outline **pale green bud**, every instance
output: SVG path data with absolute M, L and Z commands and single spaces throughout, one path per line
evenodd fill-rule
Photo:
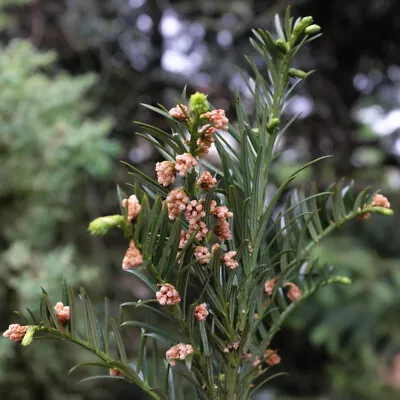
M 280 123 L 280 120 L 278 118 L 274 117 L 270 120 L 270 121 L 267 126 L 267 129 L 268 133 L 274 133 L 274 132 L 278 127 Z
M 202 114 L 206 113 L 209 109 L 209 104 L 207 100 L 207 95 L 204 95 L 206 94 L 200 92 L 196 92 L 196 93 L 191 95 L 190 97 L 190 101 L 189 103 L 190 109 L 193 113 Z
M 307 75 L 308 74 L 304 71 L 294 68 L 290 68 L 288 72 L 289 74 L 289 76 L 297 78 L 304 79 Z
M 310 26 L 313 22 L 313 17 L 311 16 L 306 16 L 301 19 L 300 25 L 303 25 L 305 27 Z
M 384 215 L 389 216 L 393 215 L 394 213 L 393 209 L 382 207 L 374 207 L 371 209 L 371 213 L 372 212 Z
M 123 216 L 118 214 L 119 215 L 114 215 L 102 217 L 97 218 L 90 223 L 88 229 L 93 235 L 97 235 L 101 236 L 106 234 L 111 228 L 116 227 L 122 227 L 125 221 Z
M 30 326 L 27 330 L 23 339 L 22 340 L 22 346 L 27 346 L 32 343 L 33 337 L 37 329 L 37 327 L 35 326 Z
M 302 18 L 294 28 L 293 31 L 293 35 L 296 36 L 300 35 L 305 29 L 313 23 L 313 19 L 311 16 L 307 16 L 307 17 Z
M 338 283 L 348 285 L 352 283 L 350 279 L 347 277 L 336 276 L 336 277 L 329 278 L 327 281 L 328 284 L 333 283 Z
M 305 34 L 307 35 L 311 35 L 316 34 L 320 32 L 321 28 L 319 25 L 315 24 L 308 26 L 305 30 Z
M 287 43 L 282 39 L 280 38 L 276 40 L 275 44 L 280 51 L 284 54 L 286 54 L 288 50 Z

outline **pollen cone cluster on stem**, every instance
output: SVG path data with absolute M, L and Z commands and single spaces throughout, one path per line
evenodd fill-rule
M 166 353 L 166 358 L 170 363 L 171 366 L 174 366 L 176 364 L 176 360 L 185 360 L 188 355 L 193 353 L 194 351 L 193 346 L 189 344 L 180 343 L 167 350 Z
M 61 302 L 57 302 L 54 308 L 55 310 L 56 316 L 59 322 L 64 323 L 64 324 L 70 320 L 70 310 L 69 306 L 63 306 L 65 305 Z
M 17 342 L 21 342 L 23 339 L 29 327 L 30 326 L 22 326 L 19 324 L 11 324 L 7 330 L 3 333 L 3 337 L 8 338 L 12 341 Z
M 166 283 L 164 284 L 159 284 L 160 288 L 160 290 L 156 292 L 156 297 L 160 305 L 169 305 L 167 306 L 178 304 L 181 300 L 181 298 L 178 292 L 172 284 Z
M 129 223 L 136 219 L 140 212 L 141 208 L 141 207 L 137 198 L 135 195 L 131 195 L 128 199 L 123 199 L 121 205 L 122 203 L 122 207 L 127 207 L 128 209 L 127 219 Z
M 122 262 L 122 269 L 125 270 L 133 269 L 139 266 L 143 263 L 143 257 L 141 253 L 137 247 L 133 239 L 132 241 L 131 239 L 129 247 L 126 251 L 125 255 Z

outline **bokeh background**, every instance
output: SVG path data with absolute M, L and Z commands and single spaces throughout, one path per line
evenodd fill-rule
M 243 54 L 253 54 L 248 39 L 253 27 L 271 28 L 275 13 L 283 14 L 289 3 L 295 16 L 312 15 L 325 34 L 298 54 L 297 68 L 317 70 L 300 88 L 287 110 L 287 116 L 302 113 L 283 141 L 283 152 L 273 170 L 273 181 L 278 184 L 299 164 L 322 155 L 334 154 L 330 160 L 311 169 L 296 185 L 307 185 L 314 181 L 322 189 L 341 177 L 357 180 L 357 187 L 380 188 L 398 211 L 400 201 L 400 4 L 397 0 L 270 0 L 0 0 L 0 330 L 16 319 L 12 311 L 29 307 L 35 312 L 43 285 L 56 301 L 62 277 L 75 287 L 85 286 L 101 312 L 101 299 L 108 295 L 116 312 L 120 303 L 146 294 L 134 279 L 122 273 L 120 265 L 127 244 L 117 233 L 106 238 L 89 237 L 87 223 L 97 216 L 119 212 L 116 184 L 123 186 L 132 181 L 120 159 L 140 167 L 152 175 L 158 156 L 148 143 L 135 136 L 134 119 L 164 127 L 166 122 L 139 105 L 161 103 L 172 108 L 186 83 L 189 93 L 199 90 L 207 93 L 214 106 L 225 109 L 229 118 L 234 121 L 234 90 L 238 89 L 250 110 L 252 103 L 236 67 L 247 69 Z M 393 218 L 374 216 L 367 221 L 355 221 L 316 250 L 322 259 L 335 265 L 336 272 L 353 278 L 352 286 L 327 288 L 300 308 L 276 338 L 275 348 L 280 348 L 282 363 L 276 370 L 290 373 L 269 383 L 257 399 L 400 399 L 400 219 L 397 212 Z M 119 383 L 73 384 L 81 375 L 67 372 L 77 361 L 87 360 L 88 354 L 67 344 L 43 341 L 23 349 L 0 337 L 0 398 L 6 400 L 70 400 L 145 399 L 134 387 Z M 133 332 L 125 336 L 133 358 L 137 342 Z

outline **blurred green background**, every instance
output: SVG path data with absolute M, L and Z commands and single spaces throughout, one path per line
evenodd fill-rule
M 101 298 L 110 297 L 116 313 L 119 303 L 147 295 L 134 279 L 122 273 L 120 264 L 127 243 L 116 234 L 106 238 L 90 237 L 86 229 L 89 221 L 101 215 L 119 212 L 115 184 L 125 187 L 130 178 L 120 159 L 138 166 L 152 175 L 158 156 L 148 143 L 135 137 L 133 119 L 164 127 L 165 122 L 142 107 L 139 103 L 174 105 L 186 83 L 189 91 L 203 90 L 216 107 L 225 109 L 229 118 L 234 121 L 234 91 L 237 87 L 250 111 L 252 103 L 235 67 L 247 68 L 243 55 L 252 53 L 248 40 L 252 27 L 271 28 L 275 13 L 283 14 L 289 3 L 295 16 L 312 15 L 325 34 L 298 54 L 297 68 L 316 70 L 286 109 L 287 119 L 300 112 L 300 118 L 280 144 L 283 151 L 272 174 L 278 184 L 299 164 L 322 155 L 334 154 L 330 160 L 309 170 L 296 185 L 308 185 L 315 180 L 321 189 L 340 177 L 355 179 L 360 189 L 370 185 L 387 196 L 396 212 L 400 202 L 400 3 L 396 0 L 277 1 L 255 0 L 107 0 L 0 0 L 0 223 L 0 325 L 3 331 L 15 320 L 13 309 L 35 308 L 43 285 L 56 302 L 62 277 L 75 286 L 84 285 L 101 310 Z M 271 382 L 256 399 L 400 399 L 400 219 L 397 212 L 393 218 L 374 217 L 348 226 L 316 250 L 322 260 L 334 264 L 337 272 L 353 279 L 351 287 L 328 287 L 302 306 L 275 339 L 283 362 L 276 370 L 290 373 Z M 122 383 L 74 385 L 80 374 L 67 375 L 71 365 L 88 357 L 82 350 L 63 344 L 42 341 L 24 350 L 0 337 L 0 398 L 6 400 L 56 400 L 145 399 L 135 388 Z M 136 337 L 129 332 L 126 339 L 135 358 Z

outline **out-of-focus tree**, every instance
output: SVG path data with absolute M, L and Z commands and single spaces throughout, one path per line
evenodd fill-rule
M 2 163 L 0 174 L 0 218 L 2 222 L 0 232 L 0 319 L 4 324 L 12 320 L 11 311 L 20 307 L 24 308 L 40 297 L 40 286 L 45 284 L 53 291 L 59 292 L 62 277 L 72 284 L 97 282 L 100 288 L 104 283 L 92 260 L 88 262 L 90 244 L 83 236 L 89 219 L 88 212 L 86 182 L 99 180 L 111 172 L 112 158 L 119 150 L 119 144 L 106 138 L 114 124 L 111 119 L 89 119 L 88 114 L 93 110 L 93 104 L 87 98 L 87 93 L 96 83 L 96 75 L 90 74 L 74 77 L 64 73 L 55 73 L 54 68 L 56 57 L 55 52 L 39 52 L 29 42 L 16 40 L 1 48 L 0 57 L 0 151 Z M 1 339 L 0 344 L 0 397 L 12 400 L 25 399 L 82 399 L 77 389 L 69 389 L 60 370 L 69 356 L 65 349 L 50 343 L 43 351 L 29 351 L 23 354 L 15 347 L 11 347 Z

